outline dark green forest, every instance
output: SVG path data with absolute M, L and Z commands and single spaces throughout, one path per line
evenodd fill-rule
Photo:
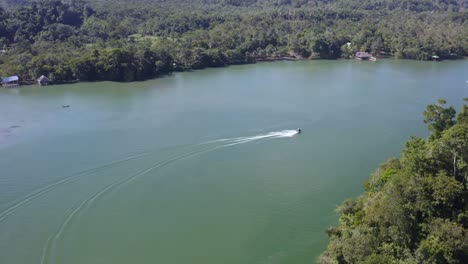
M 320 258 L 320 263 L 326 264 L 335 263 L 388 264 L 398 263 L 419 264 L 468 263 L 468 193 L 467 189 L 468 171 L 468 105 L 464 104 L 457 117 L 454 107 L 445 107 L 445 100 L 439 100 L 437 104 L 429 105 L 424 112 L 424 120 L 431 132 L 428 139 L 414 137 L 407 142 L 399 159 L 393 158 L 383 163 L 365 184 L 365 193 L 356 199 L 347 200 L 337 210 L 340 215 L 338 226 L 327 230 L 330 240 L 327 250 Z
M 1 0 L 0 7 L 0 76 L 19 75 L 23 82 L 31 82 L 41 75 L 46 75 L 56 83 L 80 80 L 91 81 L 99 80 L 128 81 L 148 79 L 173 72 L 254 62 L 260 60 L 314 58 L 330 59 L 349 58 L 357 51 L 368 51 L 375 55 L 422 60 L 427 60 L 436 55 L 443 59 L 455 59 L 468 55 L 468 0 L 174 0 L 170 1 L 160 0 L 115 0 L 85 1 L 81 0 L 59 1 L 54 0 L 36 1 Z

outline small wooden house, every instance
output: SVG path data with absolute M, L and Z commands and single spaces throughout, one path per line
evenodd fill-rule
M 376 57 L 372 56 L 370 53 L 366 52 L 356 52 L 355 57 L 356 59 L 360 60 L 364 60 L 377 61 Z
M 49 85 L 51 81 L 50 80 L 50 79 L 43 75 L 41 75 L 37 80 L 38 84 L 41 86 L 45 85 Z
M 370 53 L 366 52 L 358 52 L 355 54 L 355 58 L 359 60 L 368 60 L 373 56 Z
M 19 86 L 19 77 L 17 76 L 12 76 L 4 78 L 3 77 L 2 82 L 1 81 L 3 87 L 7 88 Z

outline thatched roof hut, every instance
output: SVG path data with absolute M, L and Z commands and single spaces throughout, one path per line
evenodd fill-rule
M 366 52 L 357 52 L 355 55 L 356 59 L 365 60 L 367 60 L 371 58 L 373 56 L 370 53 Z
M 38 84 L 42 86 L 42 85 L 46 85 L 50 84 L 51 81 L 46 77 L 47 76 L 42 75 L 38 78 L 37 82 L 38 80 Z

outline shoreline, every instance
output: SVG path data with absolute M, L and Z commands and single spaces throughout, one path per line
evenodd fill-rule
M 272 56 L 262 57 L 253 58 L 250 62 L 234 64 L 227 64 L 222 66 L 199 68 L 201 69 L 177 70 L 165 74 L 141 80 L 129 81 L 130 82 L 122 81 L 101 80 L 91 81 L 82 81 L 78 79 L 72 81 L 58 82 L 56 83 L 52 82 L 48 85 L 43 86 L 49 86 L 73 84 L 83 82 L 88 82 L 90 83 L 106 81 L 120 83 L 124 83 L 141 82 L 164 77 L 169 76 L 175 73 L 182 72 L 188 72 L 200 70 L 217 68 L 221 68 L 238 65 L 246 65 L 264 62 L 291 61 L 315 61 L 319 60 L 328 61 L 349 60 L 353 61 L 357 59 L 351 58 L 323 59 L 317 56 L 312 56 L 307 58 L 296 56 L 281 56 L 277 57 Z M 43 87 L 37 84 L 37 80 L 24 80 L 26 81 L 21 81 L 19 86 L 12 88 L 4 87 L 0 87 L 6 89 L 13 89 L 17 88 L 21 86 L 31 86 L 35 85 Z M 431 62 L 435 62 L 431 60 L 425 61 L 410 59 L 400 59 L 390 55 L 380 55 L 375 57 L 378 59 L 384 59 L 405 60 L 412 61 Z M 436 62 L 467 60 L 468 56 L 464 56 L 456 59 L 449 59 Z
M 284 61 L 295 61 L 308 60 L 312 60 L 310 59 L 301 57 L 291 56 L 282 56 L 276 57 L 272 56 L 269 56 L 265 57 L 260 57 L 254 58 L 254 63 L 257 62 L 265 62 Z

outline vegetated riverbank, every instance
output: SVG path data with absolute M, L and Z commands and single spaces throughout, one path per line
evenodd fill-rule
M 223 65 L 209 66 L 201 68 L 187 69 L 183 69 L 175 67 L 172 71 L 169 71 L 165 73 L 161 73 L 155 76 L 151 76 L 147 78 L 134 80 L 115 80 L 101 79 L 85 80 L 75 79 L 64 81 L 65 80 L 60 80 L 49 83 L 53 85 L 62 84 L 70 84 L 77 83 L 81 81 L 93 82 L 94 81 L 111 81 L 124 82 L 143 81 L 151 79 L 158 78 L 171 75 L 177 72 L 182 72 L 212 68 L 226 67 L 234 65 L 240 65 L 253 64 L 259 62 L 291 61 L 321 60 L 325 60 L 317 56 L 311 56 L 307 58 L 302 57 L 297 55 L 287 55 L 283 56 L 279 56 L 257 57 L 252 59 L 247 62 Z M 20 78 L 20 85 L 37 85 L 37 80 L 33 79 L 25 80 Z M 386 54 L 376 56 L 378 60 L 383 59 L 391 59 L 395 57 Z M 339 60 L 346 60 L 353 59 L 355 58 L 340 58 Z M 463 57 L 462 59 L 467 59 L 468 57 Z M 369 63 L 373 63 L 370 60 Z
M 347 200 L 337 210 L 340 215 L 339 226 L 327 229 L 330 240 L 328 247 L 321 257 L 319 262 L 324 264 L 339 263 L 468 263 L 468 192 L 467 188 L 468 172 L 468 105 L 464 105 L 456 118 L 454 107 L 444 107 L 445 101 L 440 99 L 437 104 L 428 106 L 424 113 L 424 122 L 428 124 L 431 134 L 428 139 L 414 137 L 406 143 L 400 159 L 392 158 L 381 165 L 365 184 L 365 193 L 356 199 Z
M 285 55 L 287 56 L 277 56 L 259 57 L 253 58 L 243 63 L 230 64 L 224 65 L 209 66 L 202 68 L 187 69 L 179 68 L 175 64 L 173 70 L 166 73 L 162 73 L 152 77 L 147 77 L 150 79 L 162 77 L 166 76 L 171 75 L 176 72 L 183 72 L 195 70 L 199 70 L 209 68 L 214 68 L 225 67 L 233 65 L 240 65 L 251 64 L 259 62 L 264 62 L 287 61 L 293 61 L 314 60 L 320 59 L 318 56 L 306 58 L 299 56 Z M 74 79 L 65 81 L 61 80 L 57 80 L 48 84 L 71 84 L 81 82 L 79 81 L 83 81 L 79 79 Z M 33 79 L 29 79 L 25 80 L 20 78 L 20 85 L 37 85 L 37 80 Z M 143 81 L 148 79 L 139 79 L 137 80 L 118 80 L 118 82 L 122 82 Z M 85 81 L 106 81 L 106 79 L 100 79 L 98 80 L 84 80 Z
M 0 76 L 19 75 L 23 81 L 33 81 L 41 75 L 46 75 L 55 83 L 69 82 L 74 80 L 91 81 L 103 80 L 118 81 L 145 80 L 178 71 L 251 63 L 258 59 L 288 58 L 292 52 L 303 58 L 316 57 L 323 59 L 349 58 L 357 51 L 367 51 L 373 54 L 391 54 L 397 58 L 429 60 L 435 55 L 442 59 L 467 56 L 468 50 L 466 11 L 462 0 L 453 1 L 448 5 L 435 0 L 417 1 L 408 5 L 407 1 L 362 2 L 357 0 L 347 1 L 289 1 L 283 4 L 270 1 L 212 1 L 208 4 L 203 1 L 146 1 L 131 3 L 124 1 L 73 1 L 69 3 L 54 1 L 31 2 L 23 6 L 8 5 L 8 9 L 0 9 L 0 46 L 5 52 L 0 53 Z

